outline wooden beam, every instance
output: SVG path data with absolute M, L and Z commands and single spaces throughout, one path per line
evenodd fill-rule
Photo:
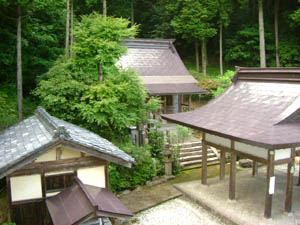
M 220 180 L 224 180 L 225 178 L 225 164 L 226 160 L 225 155 L 225 151 L 221 150 L 220 157 L 220 169 L 219 178 Z
M 207 183 L 207 145 L 205 141 L 205 133 L 203 133 L 202 142 L 202 172 L 201 183 L 204 185 L 208 184 Z
M 188 106 L 188 110 L 191 111 L 192 107 L 192 97 L 191 99 L 192 95 L 189 95 L 189 101 Z
M 108 168 L 109 164 L 110 163 L 106 162 L 105 169 L 105 184 L 106 188 L 109 188 L 109 166 Z
M 297 186 L 300 186 L 300 165 L 299 165 L 298 178 L 298 182 Z
M 163 100 L 164 98 L 163 103 L 163 109 L 164 113 L 167 113 L 167 96 L 163 96 Z
M 249 154 L 237 151 L 234 149 L 225 147 L 211 142 L 205 141 L 207 145 L 217 148 L 217 149 L 232 153 L 234 153 L 239 156 L 260 162 L 266 164 L 267 164 L 268 161 L 266 159 L 257 157 Z
M 59 148 L 56 148 L 56 160 L 60 160 L 62 155 L 62 151 L 61 147 L 57 147 Z
M 288 162 L 287 171 L 287 177 L 286 190 L 285 207 L 285 212 L 291 212 L 292 208 L 292 203 L 293 185 L 293 175 L 294 171 L 292 171 L 292 167 L 294 167 L 295 153 L 295 148 L 292 148 L 291 155 L 292 160 L 289 164 Z
M 7 190 L 8 202 L 10 217 L 11 219 L 13 215 L 12 204 L 11 188 L 10 181 L 10 176 L 7 176 L 6 179 L 6 186 Z
M 257 176 L 258 174 L 258 163 L 257 162 L 253 160 L 252 163 L 252 176 Z
M 229 198 L 230 200 L 234 200 L 236 196 L 236 165 L 237 155 L 235 153 L 231 153 L 231 157 L 230 170 L 230 174 L 229 191 Z
M 264 216 L 265 218 L 269 218 L 271 217 L 272 207 L 272 198 L 273 194 L 269 192 L 270 188 L 270 178 L 274 176 L 274 151 L 269 151 L 268 156 L 267 173 L 267 181 L 266 190 L 265 207 Z
M 105 165 L 106 161 L 95 157 L 89 156 L 87 157 L 81 157 L 69 159 L 65 159 L 57 161 L 52 161 L 42 162 L 32 163 L 28 164 L 21 169 L 16 171 L 11 174 L 11 176 L 19 176 L 24 175 L 37 174 L 35 173 L 41 174 L 49 172 L 63 171 L 70 170 L 75 170 L 79 168 L 90 167 L 94 166 Z

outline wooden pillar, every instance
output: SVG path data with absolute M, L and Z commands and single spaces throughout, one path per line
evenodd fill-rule
M 202 144 L 202 172 L 201 183 L 204 185 L 208 184 L 207 183 L 207 145 L 205 141 L 205 133 L 203 133 Z
M 272 205 L 272 199 L 273 193 L 271 193 L 269 192 L 270 188 L 270 178 L 274 176 L 274 151 L 268 151 L 268 157 L 267 174 L 267 181 L 266 190 L 265 207 L 264 216 L 265 218 L 269 218 L 271 217 Z
M 298 178 L 298 182 L 297 186 L 300 186 L 300 165 L 299 165 Z
M 234 200 L 236 196 L 235 194 L 236 190 L 236 165 L 237 155 L 235 153 L 231 153 L 231 157 L 230 170 L 230 174 L 229 191 L 229 198 L 230 200 Z
M 188 110 L 191 111 L 192 107 L 192 98 L 191 97 L 193 96 L 189 95 L 189 101 L 188 106 Z
M 163 100 L 164 98 L 163 103 L 163 107 L 164 113 L 167 113 L 167 96 L 163 96 Z
M 106 161 L 105 166 L 105 184 L 106 188 L 109 188 L 109 163 L 110 162 Z
M 225 176 L 225 162 L 226 160 L 225 155 L 225 151 L 221 150 L 220 155 L 220 167 L 219 178 L 220 180 L 224 180 Z
M 258 162 L 257 162 L 253 160 L 252 165 L 252 176 L 257 176 L 258 174 Z
M 291 162 L 288 163 L 287 170 L 287 177 L 286 190 L 285 207 L 285 212 L 289 213 L 290 211 L 291 213 L 292 206 L 292 202 L 293 184 L 293 175 L 294 171 L 292 171 L 292 167 L 294 166 L 295 154 L 295 148 L 292 148 L 291 151 Z

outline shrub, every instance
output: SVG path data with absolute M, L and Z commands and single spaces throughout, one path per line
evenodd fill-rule
M 134 189 L 138 185 L 144 185 L 147 181 L 152 179 L 152 177 L 156 176 L 156 172 L 154 168 L 153 162 L 149 148 L 149 146 L 142 147 L 138 147 L 130 143 L 126 143 L 119 147 L 134 158 L 137 164 L 131 168 L 127 168 L 123 166 L 112 164 L 109 165 L 109 173 L 110 189 L 115 192 L 119 192 L 126 189 Z
M 155 158 L 161 158 L 161 154 L 159 154 L 163 151 L 164 147 L 164 136 L 163 132 L 156 129 L 155 130 L 151 130 L 149 133 L 149 141 L 151 156 Z
M 222 76 L 218 79 L 219 85 L 217 89 L 213 91 L 213 94 L 215 98 L 221 95 L 230 85 L 232 81 L 232 79 L 235 73 L 234 71 L 229 70 L 225 72 L 224 76 Z

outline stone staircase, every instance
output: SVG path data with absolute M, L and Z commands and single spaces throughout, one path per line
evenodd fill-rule
M 178 148 L 179 146 L 179 157 L 180 167 L 184 169 L 188 169 L 199 168 L 202 166 L 202 143 L 200 142 L 189 142 L 187 143 L 186 143 L 174 145 L 175 149 L 176 147 Z M 207 163 L 208 165 L 212 165 L 219 164 L 219 152 L 217 149 L 209 147 L 208 149 L 207 156 Z

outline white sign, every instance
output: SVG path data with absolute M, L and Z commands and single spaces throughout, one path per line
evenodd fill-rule
M 271 176 L 273 177 L 270 177 L 269 190 L 269 194 L 272 195 L 274 194 L 275 190 L 275 176 Z

